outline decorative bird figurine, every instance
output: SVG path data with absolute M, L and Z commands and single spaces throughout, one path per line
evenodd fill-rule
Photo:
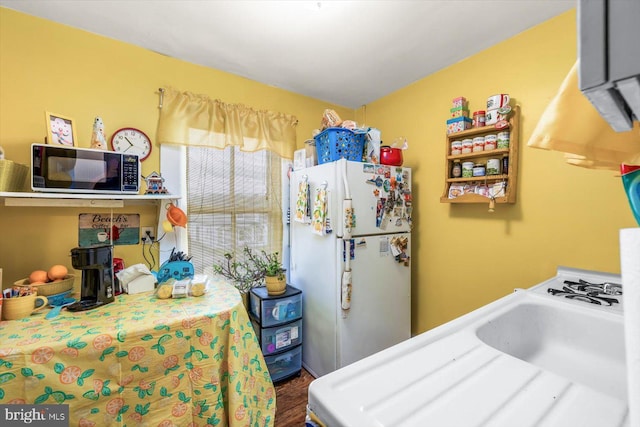
M 96 149 L 107 150 L 107 145 L 106 140 L 104 134 L 104 125 L 102 119 L 97 115 L 94 120 L 93 129 L 90 147 Z

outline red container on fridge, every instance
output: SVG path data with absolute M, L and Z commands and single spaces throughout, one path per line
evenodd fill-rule
M 380 163 L 384 165 L 396 166 L 400 166 L 403 164 L 403 160 L 402 149 L 389 147 L 390 146 L 382 146 L 380 149 Z

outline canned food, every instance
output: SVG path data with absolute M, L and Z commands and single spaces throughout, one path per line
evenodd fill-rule
M 468 154 L 472 152 L 473 146 L 473 140 L 471 139 L 466 139 L 462 140 L 462 151 L 461 149 L 462 154 Z
M 484 140 L 485 144 L 484 149 L 485 151 L 489 151 L 495 149 L 497 145 L 497 135 L 495 134 L 489 134 L 484 137 Z
M 473 147 L 472 151 L 475 152 L 479 152 L 484 151 L 485 140 L 484 137 L 476 137 L 474 138 L 473 139 Z
M 467 178 L 469 178 L 473 176 L 473 171 L 474 163 L 472 162 L 463 162 L 462 165 L 462 177 Z
M 501 163 L 501 159 L 495 158 L 490 158 L 492 159 L 487 159 L 486 170 L 486 174 L 489 175 L 499 175 L 500 173 Z
M 451 155 L 458 155 L 462 154 L 462 141 L 458 141 L 452 141 L 451 144 Z
M 500 149 L 504 149 L 509 147 L 510 137 L 510 133 L 508 132 L 501 132 L 497 134 L 497 148 Z
M 472 176 L 475 177 L 481 176 L 485 176 L 485 165 L 481 164 L 475 164 L 473 167 L 472 172 Z

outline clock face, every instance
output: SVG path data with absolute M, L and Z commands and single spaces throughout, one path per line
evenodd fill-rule
M 133 128 L 123 128 L 116 131 L 111 138 L 111 146 L 114 151 L 129 154 L 135 154 L 139 156 L 140 161 L 144 160 L 151 154 L 152 144 L 150 139 L 143 131 Z

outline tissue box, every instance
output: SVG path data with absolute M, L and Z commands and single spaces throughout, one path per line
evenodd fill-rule
M 145 292 L 154 290 L 156 281 L 154 275 L 143 275 L 136 278 L 129 282 L 126 286 L 126 290 L 128 294 L 133 294 Z
M 465 117 L 458 117 L 447 120 L 447 133 L 449 134 L 459 132 L 468 129 L 472 128 L 472 119 Z

